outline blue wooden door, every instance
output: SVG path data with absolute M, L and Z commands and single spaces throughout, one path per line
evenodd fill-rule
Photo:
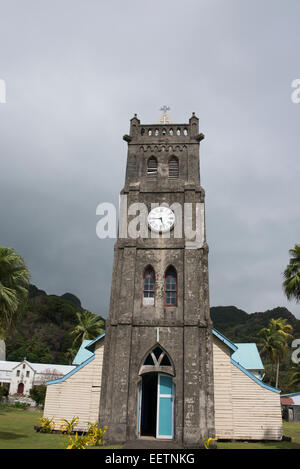
M 161 438 L 172 439 L 173 437 L 174 404 L 173 385 L 173 381 L 172 377 L 163 374 L 159 374 L 158 377 L 157 405 L 157 438 Z
M 141 410 L 142 392 L 142 383 L 141 381 L 138 385 L 138 402 L 137 421 L 137 437 L 138 439 L 141 435 Z

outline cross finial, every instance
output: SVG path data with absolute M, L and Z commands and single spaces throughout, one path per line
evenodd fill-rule
M 170 109 L 171 108 L 166 105 L 164 105 L 159 109 L 164 112 L 163 113 L 159 121 L 157 122 L 160 124 L 171 124 L 171 121 L 167 113 L 168 109 L 169 111 Z
M 164 105 L 160 108 L 161 112 L 162 110 L 164 114 L 165 113 L 170 110 L 170 107 L 166 106 L 168 105 Z

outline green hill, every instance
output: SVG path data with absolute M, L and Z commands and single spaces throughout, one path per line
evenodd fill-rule
M 82 309 L 80 300 L 75 295 L 68 293 L 61 296 L 49 295 L 44 291 L 38 289 L 35 285 L 30 285 L 27 303 L 23 306 L 22 311 L 16 325 L 16 330 L 11 337 L 7 338 L 7 360 L 16 361 L 22 360 L 26 357 L 31 362 L 66 364 L 72 362 L 72 353 L 68 350 L 72 348 L 72 339 L 70 335 L 77 323 L 76 312 Z
M 211 317 L 215 328 L 224 334 L 229 339 L 234 342 L 257 342 L 257 335 L 259 330 L 267 326 L 271 318 L 286 318 L 293 327 L 295 337 L 300 337 L 300 320 L 296 319 L 294 315 L 284 307 L 279 307 L 263 312 L 258 312 L 250 314 L 233 306 L 220 306 L 211 308 Z

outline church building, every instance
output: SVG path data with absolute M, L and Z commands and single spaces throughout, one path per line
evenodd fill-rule
M 44 415 L 55 418 L 58 426 L 59 419 L 80 416 L 82 426 L 98 418 L 101 426 L 107 425 L 107 441 L 114 444 L 145 437 L 174 440 L 184 447 L 201 447 L 205 439 L 216 436 L 222 439 L 282 439 L 282 429 L 279 391 L 264 384 L 261 379 L 262 364 L 252 345 L 253 359 L 249 370 L 233 357 L 241 344 L 235 345 L 214 329 L 210 316 L 208 270 L 208 249 L 205 226 L 205 193 L 200 183 L 199 146 L 204 137 L 199 131 L 199 122 L 194 113 L 186 124 L 172 124 L 165 109 L 159 123 L 150 125 L 142 124 L 136 115 L 130 120 L 130 133 L 123 137 L 128 147 L 125 185 L 121 192 L 119 234 L 115 245 L 110 307 L 105 334 L 87 344 L 86 349 L 91 355 L 64 378 L 48 382 L 48 387 Z M 245 349 L 240 348 L 240 356 L 245 355 Z

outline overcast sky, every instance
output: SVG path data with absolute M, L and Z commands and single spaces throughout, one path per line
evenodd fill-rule
M 291 82 L 300 76 L 299 0 L 189 0 L 183 1 L 101 0 L 1 0 L 0 5 L 0 79 L 5 80 L 7 89 L 6 104 L 0 104 L 0 245 L 10 246 L 23 256 L 31 272 L 31 282 L 51 294 L 73 293 L 81 299 L 83 306 L 104 316 L 108 315 L 114 240 L 99 240 L 96 235 L 96 207 L 101 201 L 117 203 L 124 182 L 127 147 L 121 136 L 129 131 L 129 120 L 136 112 L 143 123 L 155 123 L 160 117 L 159 109 L 164 103 L 172 107 L 169 113 L 173 122 L 186 123 L 194 110 L 200 121 L 200 130 L 207 137 L 201 144 L 201 182 L 206 191 L 207 233 L 209 248 L 211 305 L 234 305 L 250 313 L 285 305 L 300 318 L 300 306 L 286 301 L 282 289 L 282 273 L 289 259 L 288 250 L 300 241 L 300 218 L 299 213 L 300 183 L 299 140 L 300 106 L 291 102 Z

